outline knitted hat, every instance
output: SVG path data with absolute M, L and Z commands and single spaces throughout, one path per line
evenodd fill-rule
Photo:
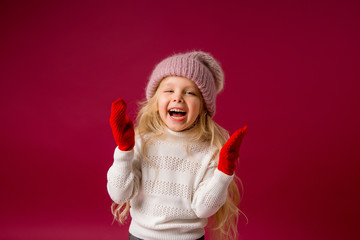
M 208 113 L 211 117 L 215 115 L 216 105 L 216 95 L 223 89 L 224 81 L 224 74 L 220 65 L 210 54 L 199 51 L 192 51 L 194 52 L 182 53 L 173 55 L 163 60 L 156 66 L 151 75 L 146 88 L 146 98 L 149 100 L 155 93 L 162 79 L 168 76 L 180 76 L 191 80 L 196 84 L 200 91 L 204 100 Z

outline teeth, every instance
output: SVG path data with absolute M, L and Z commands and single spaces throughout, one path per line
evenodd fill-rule
M 181 113 L 185 112 L 179 109 L 172 109 L 169 111 L 176 112 L 183 112 Z

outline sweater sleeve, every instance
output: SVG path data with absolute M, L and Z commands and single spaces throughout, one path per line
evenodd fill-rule
M 134 197 L 138 192 L 139 187 L 139 183 L 141 176 L 141 172 L 139 166 L 139 162 L 136 156 L 137 155 L 134 149 L 130 151 L 121 151 L 117 146 L 114 153 L 114 161 L 112 165 L 109 169 L 107 173 L 107 189 L 110 196 L 113 201 L 119 204 L 124 203 L 128 201 Z
M 199 185 L 194 194 L 192 202 L 192 208 L 196 215 L 200 218 L 207 218 L 211 216 L 216 213 L 225 202 L 227 197 L 227 189 L 233 178 L 234 177 L 225 174 L 218 170 L 216 166 L 213 165 L 208 168 L 202 181 Z

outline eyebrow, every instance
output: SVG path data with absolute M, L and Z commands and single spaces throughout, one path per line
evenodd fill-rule
M 166 82 L 162 82 L 161 85 L 160 83 L 161 87 L 170 88 L 168 87 L 173 88 L 176 84 L 177 83 L 170 82 L 164 81 Z M 189 86 L 185 86 L 184 89 L 198 92 L 200 93 L 200 91 L 196 85 L 187 85 Z

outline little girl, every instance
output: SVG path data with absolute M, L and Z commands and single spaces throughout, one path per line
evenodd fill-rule
M 121 98 L 112 104 L 110 123 L 117 146 L 114 155 L 114 162 L 107 174 L 107 187 L 109 195 L 113 201 L 112 212 L 120 224 L 125 222 L 129 210 L 132 219 L 129 230 L 129 239 L 162 240 L 185 240 L 204 239 L 205 229 L 209 219 L 217 239 L 236 239 L 240 197 L 238 188 L 234 181 L 234 173 L 241 142 L 246 132 L 247 126 L 238 130 L 229 138 L 227 132 L 214 121 L 216 95 L 222 90 L 224 82 L 223 72 L 218 62 L 209 54 L 200 51 L 174 55 L 165 59 L 155 67 L 146 88 L 146 99 L 137 115 L 135 132 L 132 122 L 126 114 L 126 104 Z

